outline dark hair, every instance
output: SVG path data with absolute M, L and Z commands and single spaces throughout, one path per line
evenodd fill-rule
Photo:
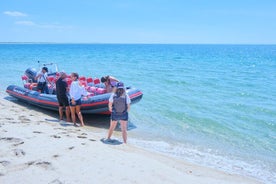
M 41 68 L 46 71 L 47 72 L 48 72 L 48 68 L 46 67 Z
M 103 83 L 109 80 L 109 76 L 103 76 L 105 77 L 101 77 L 101 82 Z
M 102 83 L 106 82 L 106 78 L 105 77 L 101 77 L 101 81 Z
M 122 88 L 118 88 L 118 90 L 117 88 L 115 93 L 117 97 L 118 97 L 122 96 L 125 92 L 126 91 Z
M 74 73 L 74 71 L 71 75 L 77 78 L 75 79 L 78 80 L 79 78 L 79 77 L 78 73 Z

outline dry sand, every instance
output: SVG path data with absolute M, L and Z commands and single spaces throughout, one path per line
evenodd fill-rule
M 25 184 L 40 183 L 55 184 L 64 183 L 68 184 L 75 183 L 87 184 L 92 183 L 155 183 L 177 183 L 181 184 L 185 183 L 194 184 L 208 183 L 212 184 L 231 183 L 260 183 L 253 179 L 225 173 L 220 171 L 187 163 L 181 160 L 146 151 L 129 144 L 109 145 L 99 141 L 104 137 L 107 132 L 106 128 L 98 128 L 93 126 L 87 127 L 75 127 L 65 122 L 57 122 L 58 113 L 49 112 L 15 101 L 10 101 L 12 98 L 0 97 L 0 183 L 4 184 L 27 183 Z

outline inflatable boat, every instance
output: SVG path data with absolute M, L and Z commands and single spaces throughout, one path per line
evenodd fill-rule
M 11 85 L 7 86 L 6 92 L 11 96 L 21 101 L 46 109 L 58 111 L 59 104 L 57 98 L 55 94 L 55 82 L 59 76 L 59 72 L 48 73 L 48 85 L 50 94 L 46 94 L 36 91 L 37 82 L 34 79 L 36 72 L 34 68 L 28 68 L 25 73 L 21 78 L 23 82 L 23 86 Z M 87 97 L 83 97 L 82 100 L 81 111 L 85 114 L 111 114 L 108 110 L 108 101 L 111 93 L 106 93 L 106 90 L 103 83 L 102 85 L 99 78 L 85 77 L 80 77 L 79 79 L 81 83 L 85 88 L 89 94 Z M 126 91 L 129 96 L 131 100 L 131 105 L 135 104 L 141 100 L 143 95 L 140 90 L 132 87 L 126 87 Z M 72 81 L 69 76 L 66 80 L 69 87 Z

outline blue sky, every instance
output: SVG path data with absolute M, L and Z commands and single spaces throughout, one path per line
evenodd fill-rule
M 184 0 L 0 0 L 0 42 L 49 42 L 82 43 L 193 43 L 219 43 L 242 44 L 276 44 L 276 0 Z

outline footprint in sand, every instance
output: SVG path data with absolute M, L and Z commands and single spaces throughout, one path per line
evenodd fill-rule
M 25 165 L 30 166 L 35 165 L 41 167 L 45 169 L 48 169 L 52 167 L 52 164 L 50 162 L 46 161 L 32 161 L 25 163 Z
M 21 149 L 14 149 L 13 151 L 14 153 L 17 157 L 24 156 L 26 153 Z
M 4 118 L 7 120 L 14 120 L 14 118 Z
M 0 141 L 5 141 L 10 143 L 14 143 L 13 146 L 17 146 L 23 144 L 24 144 L 24 140 L 23 142 L 22 140 L 18 138 L 8 137 L 3 137 L 5 138 L 0 138 Z
M 25 143 L 21 140 L 23 139 L 11 137 L 2 137 L 4 138 L 0 138 L 0 141 L 6 141 L 6 142 L 18 144 L 18 143 L 22 144 Z
M 41 134 L 43 132 L 37 131 L 33 131 L 33 133 L 36 133 Z
M 56 154 L 57 155 L 53 155 L 52 157 L 57 158 L 60 156 Z
M 55 130 L 65 130 L 66 131 L 68 129 L 62 128 L 52 128 Z
M 13 144 L 13 146 L 17 146 L 25 143 L 24 142 L 24 141 L 21 142 Z
M 41 161 L 43 162 L 37 162 L 34 164 L 43 168 L 48 169 L 48 168 L 53 166 L 52 165 L 51 163 L 46 161 Z
M 2 166 L 6 166 L 10 164 L 10 161 L 2 160 L 4 161 L 0 161 L 0 163 Z
M 61 136 L 55 135 L 50 136 L 56 138 L 61 138 Z
M 79 138 L 81 138 L 84 139 L 88 137 L 84 136 L 77 136 Z
M 32 121 L 24 116 L 19 116 L 19 121 L 20 119 L 21 123 L 30 123 Z
M 63 182 L 62 182 L 58 179 L 56 179 L 52 181 L 48 184 L 63 184 Z
M 9 161 L 3 160 L 4 161 L 0 161 L 0 176 L 4 176 L 5 175 L 7 171 L 6 171 L 5 167 L 9 165 L 11 163 Z
M 26 165 L 30 166 L 34 164 L 35 162 L 36 161 L 31 161 L 24 164 L 26 164 Z

